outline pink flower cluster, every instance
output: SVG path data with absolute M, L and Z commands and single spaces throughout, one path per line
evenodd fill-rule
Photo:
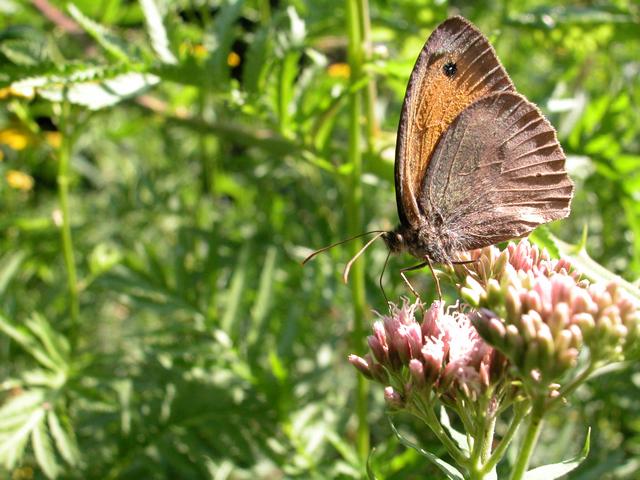
M 479 309 L 472 317 L 475 326 L 486 341 L 503 352 L 518 369 L 526 382 L 534 378 L 536 384 L 544 388 L 576 364 L 578 356 L 583 346 L 588 346 L 591 361 L 613 361 L 621 359 L 637 337 L 640 320 L 639 306 L 623 294 L 615 283 L 604 286 L 585 282 L 567 260 L 551 260 L 546 252 L 539 250 L 524 240 L 516 244 L 511 244 L 501 252 L 495 247 L 489 247 L 468 254 L 476 262 L 465 266 L 467 275 L 462 279 L 457 265 L 455 274 L 459 276 L 461 294 L 471 306 Z
M 366 376 L 388 386 L 385 392 L 385 397 L 390 405 L 397 407 L 411 400 L 413 394 L 429 391 L 452 398 L 462 394 L 472 399 L 492 383 L 494 378 L 506 366 L 504 357 L 482 340 L 466 314 L 453 310 L 447 313 L 441 302 L 436 302 L 425 312 L 421 324 L 416 319 L 416 312 L 422 305 L 418 302 L 411 305 L 405 300 L 400 308 L 390 304 L 390 314 L 375 322 L 372 335 L 367 338 L 371 352 L 362 358 L 352 354 L 348 360 Z

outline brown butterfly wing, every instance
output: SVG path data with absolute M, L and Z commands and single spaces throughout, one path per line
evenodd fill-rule
M 453 17 L 440 24 L 431 35 L 420 53 L 409 80 L 399 123 L 396 150 L 395 175 L 397 207 L 401 223 L 408 226 L 418 224 L 420 215 L 417 198 L 433 152 L 438 140 L 457 116 L 475 100 L 495 92 L 516 90 L 498 59 L 494 50 L 482 33 L 462 17 Z M 445 73 L 446 64 L 456 71 L 450 76 Z
M 460 251 L 482 247 L 525 235 L 542 223 L 566 217 L 569 213 L 573 190 L 573 185 L 565 170 L 565 157 L 554 130 L 535 105 L 519 94 L 510 91 L 482 98 L 465 109 L 445 133 L 436 148 L 423 183 L 419 204 L 433 225 L 441 225 L 443 235 Z

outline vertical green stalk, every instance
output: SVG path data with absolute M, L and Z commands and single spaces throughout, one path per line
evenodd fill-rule
M 537 399 L 532 408 L 527 425 L 527 429 L 525 433 L 524 439 L 519 451 L 514 469 L 511 475 L 511 480 L 521 480 L 526 472 L 534 449 L 536 445 L 541 430 L 545 408 L 544 399 Z
M 362 108 L 362 94 L 358 91 L 351 94 L 349 106 L 349 137 L 348 160 L 352 167 L 347 194 L 347 215 L 349 234 L 353 236 L 363 231 L 362 207 L 363 191 L 361 179 L 362 171 L 362 157 L 360 149 L 361 139 L 360 119 Z M 349 42 L 348 49 L 348 56 L 351 72 L 351 83 L 357 82 L 361 78 L 363 58 L 361 24 L 360 16 L 362 11 L 359 7 L 359 0 L 346 0 L 347 26 Z M 365 297 L 364 266 L 362 261 L 354 263 L 351 273 L 351 287 L 354 315 L 354 322 L 352 338 L 352 351 L 361 351 L 365 335 L 364 323 L 365 317 Z M 357 447 L 360 458 L 365 462 L 369 454 L 369 430 L 367 421 L 368 403 L 368 386 L 363 376 L 357 375 L 358 382 L 356 397 L 356 412 L 358 420 Z M 352 254 L 356 254 L 362 246 L 362 241 L 355 239 L 352 243 Z
M 263 25 L 267 25 L 269 23 L 271 16 L 271 8 L 269 0 L 261 0 L 260 3 L 260 14 L 261 20 Z
M 375 112 L 375 106 L 377 93 L 374 80 L 370 78 L 364 91 L 364 107 L 366 115 L 366 139 L 367 149 L 370 154 L 374 149 L 374 143 L 378 130 L 377 118 Z M 369 5 L 369 0 L 359 0 L 359 9 L 361 25 L 363 51 L 364 61 L 368 63 L 372 58 L 372 44 Z
M 69 125 L 69 103 L 65 101 L 62 105 L 60 119 L 61 142 L 58 152 L 58 173 L 57 177 L 59 204 L 62 216 L 61 234 L 62 246 L 67 276 L 71 325 L 70 339 L 73 348 L 77 345 L 78 332 L 79 302 L 78 287 L 70 220 L 69 195 L 70 173 L 70 162 L 73 139 L 71 129 Z
M 199 158 L 201 170 L 202 192 L 204 195 L 212 193 L 214 183 L 212 163 L 215 159 L 210 157 L 207 142 L 207 132 L 200 131 L 198 140 L 199 146 Z M 200 88 L 198 99 L 198 115 L 201 121 L 205 124 L 206 120 L 207 95 L 206 86 L 202 85 Z

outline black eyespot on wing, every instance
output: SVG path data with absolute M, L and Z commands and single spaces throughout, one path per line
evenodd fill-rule
M 450 62 L 445 63 L 443 67 L 443 73 L 448 77 L 452 77 L 456 74 L 457 70 L 457 66 L 454 62 L 448 61 Z

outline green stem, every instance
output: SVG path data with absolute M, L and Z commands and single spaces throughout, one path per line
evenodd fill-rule
M 563 400 L 583 383 L 593 372 L 597 367 L 597 366 L 594 362 L 590 362 L 588 366 L 577 376 L 567 384 L 559 391 L 559 395 L 553 399 L 549 403 L 549 407 L 554 405 Z
M 473 418 L 482 419 L 480 422 L 476 421 L 473 430 L 472 430 L 474 441 L 469 463 L 469 474 L 472 479 L 480 479 L 484 478 L 484 474 L 483 464 L 487 459 L 491 452 L 491 448 L 495 431 L 496 419 L 496 413 L 490 408 L 492 392 L 478 399 L 478 407 L 474 409 Z
M 545 410 L 545 398 L 537 398 L 534 402 L 528 421 L 523 443 L 522 442 L 515 466 L 510 478 L 512 480 L 521 480 L 523 477 L 529 465 L 530 459 L 537 442 L 543 422 L 543 418 Z
M 215 160 L 208 155 L 208 144 L 207 146 L 208 137 L 207 132 L 201 131 L 198 138 L 199 146 L 199 157 L 201 169 L 201 177 L 203 193 L 206 194 L 212 193 L 213 180 L 212 173 L 212 165 L 209 163 Z M 207 87 L 201 86 L 198 100 L 198 117 L 204 124 L 206 121 L 207 93 L 205 90 Z
M 352 236 L 363 232 L 362 207 L 363 192 L 361 179 L 362 171 L 362 156 L 360 150 L 361 135 L 360 118 L 362 107 L 361 93 L 357 91 L 351 95 L 349 107 L 349 136 L 348 159 L 352 169 L 347 194 L 347 214 L 349 235 Z M 351 348 L 355 351 L 362 350 L 365 335 L 364 323 L 365 315 L 365 295 L 364 268 L 362 262 L 356 262 L 351 271 L 351 287 L 354 315 L 354 322 Z M 348 56 L 351 72 L 351 83 L 357 82 L 361 78 L 363 55 L 359 13 L 358 0 L 346 0 L 347 26 L 349 39 Z M 356 397 L 356 412 L 358 420 L 357 441 L 357 449 L 363 464 L 369 456 L 369 429 L 367 421 L 368 403 L 368 385 L 362 376 L 358 374 L 358 381 Z M 360 240 L 352 241 L 352 251 L 354 256 L 363 245 Z
M 482 472 L 485 474 L 491 471 L 500 461 L 504 455 L 520 425 L 524 416 L 528 409 L 526 408 L 516 408 L 514 412 L 513 417 L 505 434 L 496 448 L 491 454 L 487 462 L 483 465 Z
M 269 0 L 261 0 L 260 3 L 260 13 L 261 21 L 263 25 L 268 25 L 270 21 L 271 15 L 271 8 Z
M 375 113 L 376 95 L 377 97 L 376 85 L 372 76 L 368 76 L 367 84 L 364 93 L 364 107 L 366 115 L 366 137 L 367 151 L 370 153 L 374 151 L 374 144 L 378 129 L 377 117 Z M 359 9 L 361 22 L 362 40 L 364 61 L 368 63 L 372 61 L 372 45 L 369 4 L 369 0 L 359 0 Z
M 57 176 L 59 205 L 61 212 L 61 240 L 67 276 L 70 317 L 71 322 L 70 337 L 72 348 L 77 345 L 78 333 L 79 301 L 77 275 L 75 262 L 70 220 L 69 195 L 70 173 L 70 164 L 72 145 L 72 136 L 69 125 L 69 104 L 65 101 L 62 105 L 60 120 L 61 143 L 58 152 L 58 172 Z
M 449 454 L 458 465 L 467 466 L 469 461 L 454 441 L 450 438 L 448 434 L 442 426 L 435 413 L 431 405 L 420 401 L 420 413 L 419 417 L 426 423 L 439 440 L 445 447 Z

